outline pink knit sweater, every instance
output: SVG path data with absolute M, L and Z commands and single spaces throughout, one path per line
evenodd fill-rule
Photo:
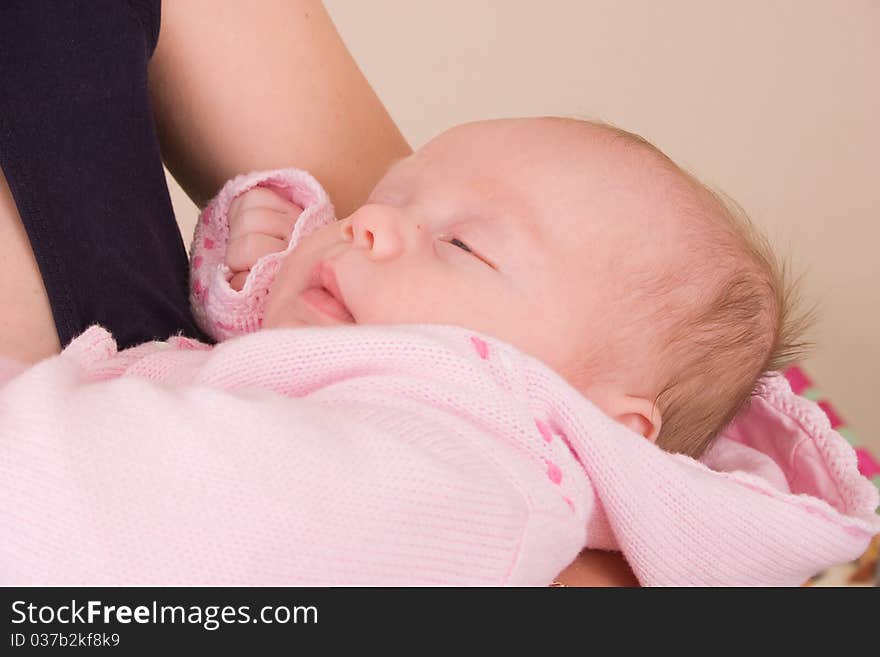
M 194 240 L 192 289 L 197 317 L 218 338 L 237 336 L 213 348 L 181 337 L 120 351 L 107 331 L 93 326 L 60 354 L 11 377 L 0 389 L 0 584 L 432 584 L 547 585 L 585 546 L 621 550 L 643 585 L 797 585 L 822 568 L 857 557 L 879 529 L 877 490 L 857 472 L 855 454 L 814 403 L 793 395 L 783 376 L 771 375 L 765 391 L 731 426 L 701 461 L 665 452 L 609 418 L 541 362 L 492 337 L 454 326 L 428 325 L 318 327 L 258 331 L 266 291 L 283 252 L 260 261 L 240 294 L 229 289 L 223 264 L 229 200 L 256 183 L 274 185 L 306 208 L 287 252 L 306 233 L 334 217 L 328 199 L 315 181 L 301 172 L 286 170 L 231 180 L 204 212 Z

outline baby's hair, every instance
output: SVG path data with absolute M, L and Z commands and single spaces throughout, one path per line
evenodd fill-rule
M 611 139 L 651 153 L 654 161 L 674 182 L 670 188 L 678 212 L 685 218 L 685 240 L 691 258 L 672 267 L 664 274 L 640 272 L 644 285 L 637 297 L 651 308 L 649 318 L 658 329 L 653 336 L 663 379 L 656 381 L 655 407 L 660 411 L 662 425 L 656 443 L 665 450 L 699 457 L 729 422 L 760 392 L 767 372 L 779 371 L 803 357 L 813 345 L 803 337 L 815 321 L 816 305 L 802 312 L 801 277 L 792 280 L 788 261 L 777 258 L 766 237 L 756 228 L 740 205 L 722 192 L 711 189 L 645 139 L 606 122 L 586 121 L 605 130 Z
M 791 278 L 789 261 L 777 258 L 765 236 L 760 233 L 740 206 L 727 195 L 702 186 L 720 210 L 714 217 L 706 216 L 706 226 L 694 228 L 694 246 L 699 249 L 702 236 L 704 261 L 693 269 L 706 275 L 698 283 L 703 292 L 696 308 L 687 309 L 666 327 L 667 344 L 662 361 L 666 379 L 655 401 L 663 420 L 657 443 L 661 448 L 698 457 L 725 426 L 747 406 L 752 396 L 761 392 L 766 373 L 782 370 L 804 356 L 813 345 L 803 337 L 815 320 L 815 305 L 802 313 L 801 277 Z M 688 173 L 682 172 L 697 184 L 701 184 Z

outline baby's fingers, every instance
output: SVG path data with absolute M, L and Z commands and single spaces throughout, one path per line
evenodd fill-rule
M 286 199 L 277 192 L 265 187 L 255 187 L 239 195 L 230 203 L 229 210 L 230 215 L 235 214 L 256 208 L 261 208 L 272 209 L 284 213 L 291 206 L 296 207 L 291 202 Z
M 244 270 L 248 270 L 263 256 L 272 253 L 282 251 L 287 248 L 287 241 L 272 236 L 259 233 L 250 233 L 229 241 L 225 261 L 226 265 L 234 272 L 238 273 Z
M 289 205 L 287 209 L 283 212 L 274 209 L 264 208 L 252 208 L 244 210 L 230 220 L 230 241 L 251 233 L 260 233 L 284 240 L 289 239 L 296 221 L 303 210 L 297 206 Z
M 250 272 L 248 271 L 243 271 L 238 273 L 233 276 L 229 283 L 233 290 L 240 291 L 243 289 L 245 281 Z

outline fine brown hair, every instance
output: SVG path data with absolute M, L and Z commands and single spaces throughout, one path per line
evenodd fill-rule
M 699 457 L 726 425 L 747 406 L 752 396 L 760 393 L 766 372 L 782 370 L 804 356 L 813 345 L 804 337 L 816 319 L 815 305 L 802 311 L 801 277 L 793 278 L 788 260 L 777 257 L 767 239 L 754 225 L 740 206 L 728 196 L 703 186 L 719 210 L 706 220 L 714 225 L 703 232 L 702 239 L 711 241 L 713 248 L 707 250 L 706 272 L 698 302 L 672 321 L 665 332 L 668 341 L 661 359 L 666 377 L 655 400 L 663 421 L 657 444 L 664 449 Z
M 741 206 L 727 195 L 704 184 L 644 138 L 601 120 L 565 119 L 588 123 L 602 129 L 611 140 L 650 154 L 649 163 L 675 182 L 672 186 L 676 213 L 681 217 L 688 258 L 669 267 L 667 272 L 647 271 L 637 273 L 638 289 L 632 296 L 651 308 L 649 319 L 654 331 L 641 339 L 650 340 L 658 354 L 654 405 L 662 419 L 657 444 L 665 450 L 699 457 L 721 431 L 760 392 L 766 373 L 781 370 L 803 357 L 813 345 L 804 337 L 815 321 L 816 305 L 802 310 L 801 276 L 793 278 L 789 261 L 776 255 L 767 238 L 758 230 Z

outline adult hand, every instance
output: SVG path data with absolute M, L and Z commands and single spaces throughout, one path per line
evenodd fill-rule
M 575 561 L 560 573 L 556 580 L 560 584 L 569 587 L 639 587 L 639 583 L 626 561 L 620 553 L 600 550 L 585 549 L 578 556 Z

